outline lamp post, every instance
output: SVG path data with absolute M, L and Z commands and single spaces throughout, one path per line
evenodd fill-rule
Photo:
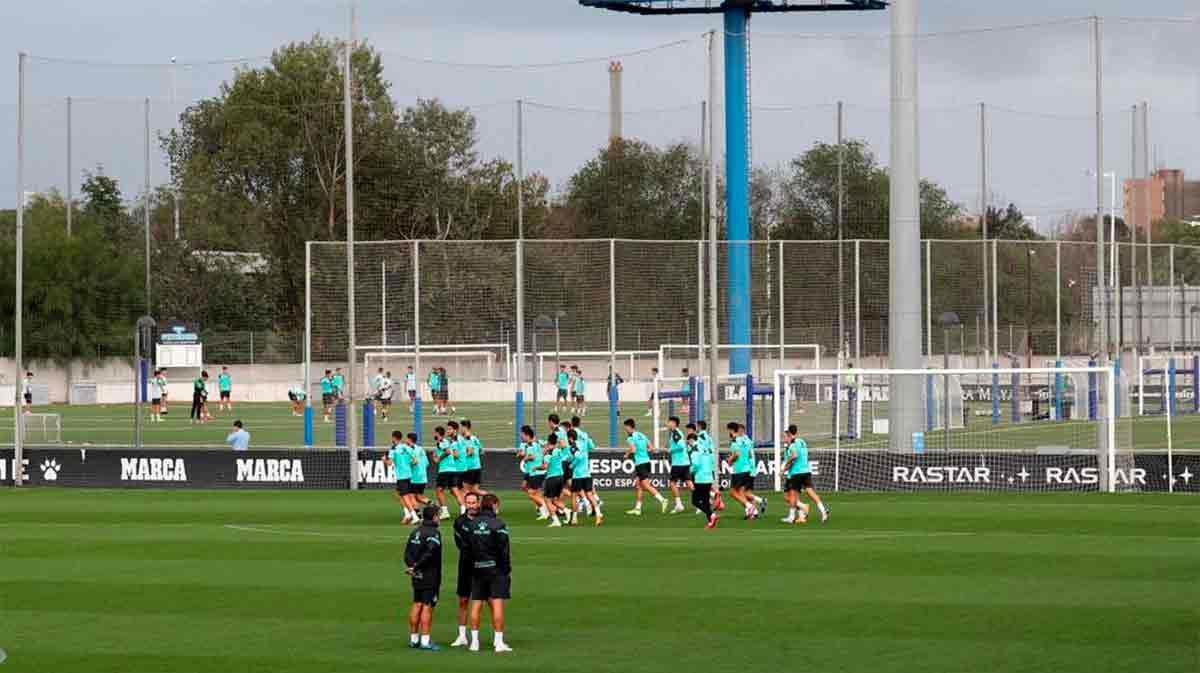
M 541 314 L 536 317 L 533 324 L 532 341 L 533 374 L 532 397 L 532 418 L 536 420 L 538 416 L 538 403 L 540 380 L 540 365 L 538 341 L 539 331 L 553 329 L 556 327 L 556 321 L 548 316 Z
M 561 365 L 560 359 L 561 355 L 560 326 L 560 319 L 566 317 L 567 313 L 563 310 L 559 309 L 555 314 L 553 322 L 553 327 L 555 331 L 555 371 L 557 372 Z
M 960 317 L 954 312 L 943 312 L 937 321 L 943 330 L 943 370 L 950 370 L 949 351 L 949 334 L 951 329 L 961 325 Z M 951 425 L 951 411 L 950 396 L 949 373 L 943 373 L 943 420 L 944 424 L 943 433 L 943 444 L 944 450 L 949 451 L 949 432 Z

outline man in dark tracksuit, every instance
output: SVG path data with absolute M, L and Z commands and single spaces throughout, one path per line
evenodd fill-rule
M 458 610 L 458 636 L 450 647 L 463 647 L 469 645 L 467 632 L 468 612 L 473 576 L 473 562 L 470 556 L 468 541 L 471 525 L 479 514 L 480 498 L 477 493 L 467 492 L 464 496 L 464 511 L 453 523 L 454 541 L 459 553 L 457 586 Z
M 209 377 L 207 371 L 202 371 L 199 377 L 193 381 L 193 395 L 191 413 L 191 423 L 204 423 L 204 418 L 203 409 L 207 394 L 206 384 Z
M 480 648 L 478 635 L 483 602 L 488 602 L 491 611 L 494 634 L 494 651 L 500 653 L 513 651 L 504 641 L 504 602 L 510 598 L 511 578 L 511 563 L 509 534 L 506 525 L 497 515 L 500 500 L 493 494 L 483 495 L 479 516 L 469 523 L 467 544 L 473 568 L 471 599 L 471 640 L 469 649 L 476 652 Z
M 405 551 L 406 574 L 412 578 L 413 602 L 409 617 L 410 633 L 410 648 L 432 651 L 439 651 L 439 647 L 431 641 L 430 631 L 441 583 L 442 557 L 442 546 L 440 533 L 438 529 L 438 507 L 427 506 L 422 511 L 421 525 L 410 534 Z

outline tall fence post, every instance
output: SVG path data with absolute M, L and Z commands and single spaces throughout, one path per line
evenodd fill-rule
M 24 380 L 23 361 L 23 281 L 24 189 L 24 144 L 26 68 L 28 55 L 22 51 L 18 56 L 17 165 L 17 207 L 15 227 L 15 277 L 14 344 L 15 348 L 14 405 L 14 461 L 12 467 L 14 485 L 19 487 L 23 484 L 24 415 L 21 411 L 22 392 L 21 387 Z
M 855 355 L 856 363 L 861 366 L 862 325 L 861 316 L 861 295 L 860 291 L 861 285 L 861 239 L 855 239 L 854 244 L 854 255 L 855 281 L 854 290 L 855 312 Z
M 417 436 L 417 443 L 422 442 L 422 409 L 421 388 L 419 380 L 421 370 L 420 295 L 420 243 L 417 239 L 412 244 L 413 302 L 414 309 L 413 316 L 413 340 L 414 362 L 413 382 L 415 387 L 415 394 L 413 400 L 414 431 Z
M 151 154 L 150 109 L 150 97 L 145 97 L 144 102 L 144 191 L 143 202 L 144 248 L 145 262 L 144 266 L 145 284 L 145 314 L 150 315 L 152 311 L 151 298 L 151 239 L 150 224 L 151 190 L 150 158 Z
M 925 301 L 924 305 L 926 340 L 926 356 L 932 358 L 933 354 L 932 347 L 932 282 L 931 284 L 932 250 L 931 245 L 932 241 L 926 239 L 925 244 L 925 262 L 924 266 L 925 278 Z
M 344 81 L 343 94 L 346 155 L 346 193 L 347 291 L 348 324 L 349 334 L 346 390 L 347 442 L 350 464 L 350 489 L 357 489 L 359 484 L 359 466 L 357 458 L 358 437 L 354 401 L 355 397 L 357 345 L 356 332 L 355 293 L 354 176 L 353 112 L 351 92 L 353 85 L 352 57 L 356 44 L 356 2 L 351 1 L 349 10 L 350 28 L 349 40 L 344 48 Z
M 73 166 L 72 161 L 73 151 L 72 147 L 73 137 L 73 126 L 72 122 L 73 106 L 72 97 L 68 96 L 66 100 L 66 214 L 66 228 L 67 236 L 71 238 L 73 231 Z

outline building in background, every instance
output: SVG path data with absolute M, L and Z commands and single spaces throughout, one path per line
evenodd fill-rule
M 1124 212 L 1125 220 L 1134 224 L 1140 229 L 1144 229 L 1147 222 L 1157 222 L 1161 220 L 1200 220 L 1200 181 L 1187 181 L 1182 169 L 1159 169 L 1148 179 L 1130 179 L 1124 181 Z

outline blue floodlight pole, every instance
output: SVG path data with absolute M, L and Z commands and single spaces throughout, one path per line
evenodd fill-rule
M 726 298 L 729 343 L 733 345 L 749 345 L 751 341 L 751 294 L 749 198 L 749 124 L 747 98 L 748 86 L 747 59 L 747 32 L 749 27 L 750 11 L 745 7 L 727 7 L 724 12 L 725 112 L 727 204 L 728 275 Z M 733 349 L 730 354 L 729 374 L 748 374 L 750 370 L 750 353 L 748 349 Z
M 816 12 L 882 10 L 888 7 L 884 0 L 722 0 L 578 0 L 582 6 L 641 15 L 723 14 L 724 26 L 727 209 L 728 279 L 725 287 L 728 325 L 728 344 L 751 345 L 751 295 L 749 195 L 750 148 L 749 137 L 750 124 L 748 100 L 748 27 L 751 12 Z M 730 374 L 749 374 L 751 355 L 747 348 L 730 353 Z

